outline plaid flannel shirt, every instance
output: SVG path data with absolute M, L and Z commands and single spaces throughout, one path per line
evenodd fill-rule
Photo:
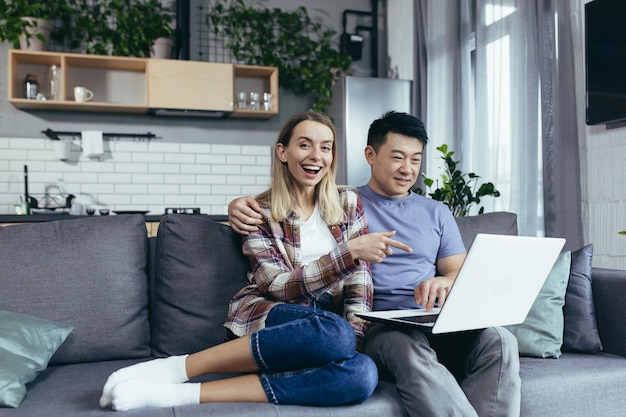
M 234 295 L 229 305 L 228 320 L 224 325 L 239 337 L 264 328 L 267 315 L 273 306 L 280 303 L 290 303 L 309 306 L 322 295 L 332 295 L 334 312 L 344 317 L 354 328 L 359 349 L 362 345 L 365 332 L 369 323 L 355 316 L 353 313 L 371 311 L 373 296 L 373 285 L 369 265 L 362 261 L 355 263 L 348 249 L 347 240 L 367 233 L 367 224 L 359 197 L 355 192 L 347 188 L 339 188 L 340 200 L 348 221 L 342 224 L 329 226 L 331 232 L 337 241 L 337 245 L 331 252 L 306 266 L 301 265 L 301 250 L 299 220 L 295 214 L 280 222 L 273 221 L 268 208 L 263 210 L 264 223 L 260 226 L 258 231 L 244 237 L 243 251 L 251 263 L 251 270 L 248 274 L 248 285 Z

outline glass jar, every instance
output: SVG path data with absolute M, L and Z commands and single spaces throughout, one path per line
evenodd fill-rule
M 37 76 L 33 74 L 27 74 L 24 83 L 23 88 L 24 86 L 23 94 L 24 98 L 29 99 L 37 99 L 39 91 L 39 84 L 37 80 Z
M 61 95 L 60 72 L 58 65 L 52 65 L 49 70 L 48 78 L 47 83 L 47 98 L 51 100 L 59 100 Z

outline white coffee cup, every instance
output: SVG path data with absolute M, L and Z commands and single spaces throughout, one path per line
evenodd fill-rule
M 74 89 L 74 98 L 76 102 L 86 102 L 92 100 L 94 96 L 93 92 L 85 87 L 81 86 L 76 86 Z

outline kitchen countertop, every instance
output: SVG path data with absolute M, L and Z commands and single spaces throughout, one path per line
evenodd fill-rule
M 43 222 L 61 220 L 69 220 L 90 217 L 97 217 L 99 216 L 77 215 L 71 215 L 66 213 L 60 214 L 62 213 L 56 214 L 52 213 L 50 214 L 38 214 L 26 215 L 4 214 L 0 214 L 0 223 L 28 223 Z M 228 221 L 228 215 L 215 215 L 199 214 L 200 216 L 204 216 L 214 221 L 223 222 Z M 159 222 L 163 214 L 159 215 L 148 215 L 144 215 L 146 222 Z M 190 214 L 179 214 L 182 215 L 192 215 Z

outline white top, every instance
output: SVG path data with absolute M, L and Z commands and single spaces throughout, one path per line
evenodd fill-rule
M 310 262 L 318 259 L 322 256 L 327 254 L 337 246 L 337 242 L 322 218 L 316 205 L 313 212 L 309 218 L 300 224 L 302 263 L 303 267 Z

